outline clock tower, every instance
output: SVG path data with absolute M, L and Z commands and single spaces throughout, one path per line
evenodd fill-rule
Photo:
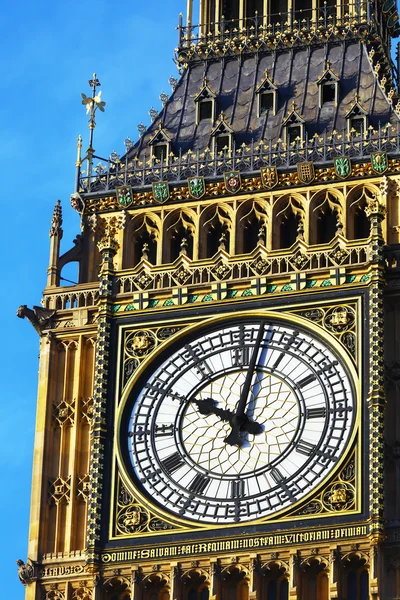
M 92 145 L 96 119 L 105 106 L 96 74 L 90 81 L 91 94 L 81 96 L 89 114 L 89 145 L 85 154 L 79 138 L 75 188 L 70 201 L 80 218 L 81 230 L 71 250 L 61 255 L 62 209 L 57 202 L 51 223 L 48 279 L 40 307 L 19 307 L 18 316 L 28 318 L 40 336 L 40 367 L 28 560 L 17 562 L 28 600 L 391 600 L 400 597 L 400 414 L 398 406 L 400 383 L 400 233 L 399 210 L 400 160 L 400 110 L 397 67 L 391 61 L 391 39 L 400 33 L 395 0 L 320 1 L 311 0 L 200 0 L 200 6 L 188 0 L 186 23 L 181 20 L 175 58 L 180 77 L 170 79 L 172 89 L 136 143 L 126 140 L 124 153 L 99 160 Z M 79 264 L 78 283 L 61 288 L 62 268 L 73 261 Z

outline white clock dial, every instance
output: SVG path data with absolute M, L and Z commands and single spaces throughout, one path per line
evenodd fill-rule
M 348 444 L 353 430 L 356 408 L 350 377 L 333 350 L 314 335 L 281 321 L 254 319 L 234 321 L 193 335 L 176 347 L 155 371 L 148 373 L 147 382 L 134 401 L 129 418 L 129 452 L 132 470 L 144 492 L 165 509 L 186 519 L 209 523 L 235 523 L 249 521 L 272 514 L 300 500 L 330 475 Z

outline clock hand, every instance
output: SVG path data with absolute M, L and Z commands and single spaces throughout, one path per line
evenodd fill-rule
M 260 346 L 264 336 L 264 322 L 261 322 L 254 348 L 249 365 L 237 408 L 230 423 L 232 428 L 231 433 L 223 440 L 228 444 L 234 446 L 243 446 L 243 440 L 239 434 L 243 431 L 249 431 L 243 426 L 246 424 L 253 423 L 258 426 L 259 430 L 255 433 L 261 433 L 262 428 L 258 423 L 250 422 L 248 417 L 245 413 L 247 403 L 252 381 L 256 366 Z M 253 434 L 253 431 L 248 432 Z
M 228 422 L 232 425 L 233 420 L 236 415 L 234 412 L 228 409 L 222 409 L 217 407 L 217 402 L 211 398 L 207 398 L 203 400 L 193 400 L 201 414 L 207 416 L 213 414 L 220 418 L 223 421 Z M 263 432 L 263 427 L 258 423 L 250 420 L 248 416 L 244 414 L 241 431 L 245 431 L 250 434 L 256 435 Z

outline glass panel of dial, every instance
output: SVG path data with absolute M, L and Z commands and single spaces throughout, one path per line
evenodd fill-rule
M 330 474 L 345 449 L 351 435 L 356 409 L 353 391 L 348 374 L 333 352 L 316 337 L 280 323 L 253 321 L 223 327 L 201 335 L 182 345 L 152 374 L 134 404 L 129 423 L 129 450 L 134 472 L 147 494 L 165 509 L 187 519 L 208 523 L 235 523 L 249 521 L 272 514 L 303 498 Z M 246 401 L 246 417 L 259 425 L 262 432 L 255 435 L 241 431 L 241 445 L 232 446 L 225 441 L 231 430 L 231 420 L 237 409 L 254 351 L 256 360 Z M 200 402 L 211 398 L 217 409 L 207 416 L 199 411 Z M 256 348 L 261 327 L 261 344 Z

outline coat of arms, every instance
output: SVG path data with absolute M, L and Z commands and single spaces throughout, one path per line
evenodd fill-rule
M 200 176 L 196 176 L 188 178 L 188 186 L 190 195 L 195 199 L 199 199 L 203 197 L 205 193 L 205 184 L 204 177 Z
M 241 176 L 239 171 L 231 171 L 224 173 L 224 180 L 226 189 L 228 192 L 233 194 L 238 192 L 241 188 Z
M 351 173 L 351 162 L 350 158 L 345 156 L 340 156 L 342 157 L 335 157 L 334 160 L 334 164 L 335 172 L 337 176 L 343 179 L 347 178 Z
M 387 153 L 385 152 L 374 152 L 376 153 L 371 153 L 371 161 L 372 167 L 375 172 L 379 174 L 382 174 L 386 172 L 388 168 L 388 160 Z
M 128 207 L 132 204 L 133 200 L 132 193 L 132 186 L 130 185 L 123 185 L 125 186 L 120 186 L 116 188 L 117 201 L 118 205 L 124 208 Z
M 155 201 L 162 203 L 162 202 L 166 202 L 169 198 L 170 196 L 169 185 L 168 181 L 160 181 L 152 184 L 153 196 Z
M 301 183 L 308 184 L 312 182 L 315 178 L 314 162 L 310 161 L 306 161 L 297 164 L 297 168 L 298 178 Z
M 269 166 L 265 167 L 261 167 L 261 179 L 264 186 L 268 189 L 273 189 L 278 183 L 279 179 L 278 172 L 276 166 Z

